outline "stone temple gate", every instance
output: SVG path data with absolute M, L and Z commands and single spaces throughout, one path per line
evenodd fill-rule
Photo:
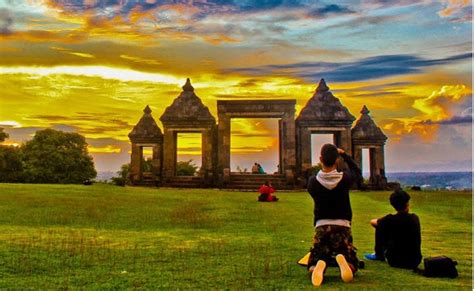
M 230 172 L 230 145 L 231 118 L 279 118 L 279 175 L 285 175 L 288 181 L 294 178 L 294 172 L 296 168 L 296 150 L 294 137 L 295 135 L 295 110 L 296 100 L 236 100 L 234 101 L 217 101 L 219 123 L 218 126 L 218 143 L 219 147 L 218 158 L 218 172 L 222 174 L 224 183 L 231 181 Z
M 156 123 L 148 105 L 144 110 L 144 115 L 129 134 L 132 145 L 130 177 L 133 185 L 154 185 L 174 187 L 213 187 L 247 189 L 255 189 L 266 181 L 271 181 L 278 189 L 288 189 L 304 187 L 311 169 L 318 162 L 311 160 L 312 151 L 320 149 L 311 149 L 311 134 L 333 134 L 333 143 L 353 156 L 356 162 L 362 167 L 362 149 L 369 149 L 370 177 L 367 185 L 373 189 L 385 189 L 389 185 L 385 176 L 384 147 L 387 138 L 372 119 L 366 106 L 362 107 L 361 116 L 353 127 L 353 123 L 356 119 L 331 92 L 322 78 L 314 94 L 295 119 L 296 100 L 243 100 L 217 101 L 218 122 L 196 94 L 188 78 L 182 92 L 164 112 L 160 119 L 163 125 L 163 133 Z M 241 173 L 232 173 L 230 167 L 231 118 L 279 118 L 279 171 L 272 175 L 265 175 Z M 176 176 L 177 156 L 177 133 L 200 133 L 202 138 L 202 167 L 195 176 Z M 144 162 L 144 147 L 152 151 L 151 160 Z

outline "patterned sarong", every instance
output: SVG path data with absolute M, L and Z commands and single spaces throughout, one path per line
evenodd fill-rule
M 359 262 L 356 255 L 356 249 L 353 244 L 352 234 L 350 228 L 336 225 L 324 225 L 316 228 L 315 234 L 313 238 L 313 246 L 310 251 L 311 253 L 308 263 L 308 268 L 315 265 L 318 260 L 323 260 L 330 265 L 335 265 L 334 259 L 337 254 L 343 254 L 348 262 L 354 267 L 353 271 L 357 270 Z

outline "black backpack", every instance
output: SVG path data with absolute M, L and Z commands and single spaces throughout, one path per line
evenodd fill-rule
M 457 262 L 448 257 L 444 256 L 438 256 L 436 257 L 429 257 L 424 259 L 424 271 L 422 272 L 423 276 L 428 277 L 444 277 L 455 278 L 459 275 L 456 268 Z

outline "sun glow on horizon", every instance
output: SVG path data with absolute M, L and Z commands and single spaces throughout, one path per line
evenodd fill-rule
M 142 82 L 161 83 L 174 84 L 178 85 L 182 83 L 184 78 L 160 73 L 150 73 L 142 72 L 130 69 L 105 66 L 55 66 L 51 67 L 31 66 L 20 66 L 18 67 L 0 67 L 0 74 L 22 74 L 42 76 L 55 75 L 70 75 L 75 76 L 98 77 L 105 79 L 112 79 L 126 82 L 135 81 Z

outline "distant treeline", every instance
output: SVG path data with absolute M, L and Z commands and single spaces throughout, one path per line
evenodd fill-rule
M 33 139 L 20 146 L 12 146 L 0 145 L 0 182 L 23 183 L 46 183 L 77 184 L 96 177 L 97 173 L 95 169 L 92 157 L 88 154 L 86 142 L 84 136 L 76 133 L 71 133 L 50 129 L 46 129 L 35 132 Z M 0 141 L 3 141 L 9 135 L 2 135 Z
M 425 189 L 455 189 L 459 190 L 466 189 L 472 189 L 472 172 L 410 172 L 398 173 L 395 172 L 391 173 L 387 173 L 388 181 L 395 181 L 399 182 L 402 186 L 406 187 L 415 185 Z

